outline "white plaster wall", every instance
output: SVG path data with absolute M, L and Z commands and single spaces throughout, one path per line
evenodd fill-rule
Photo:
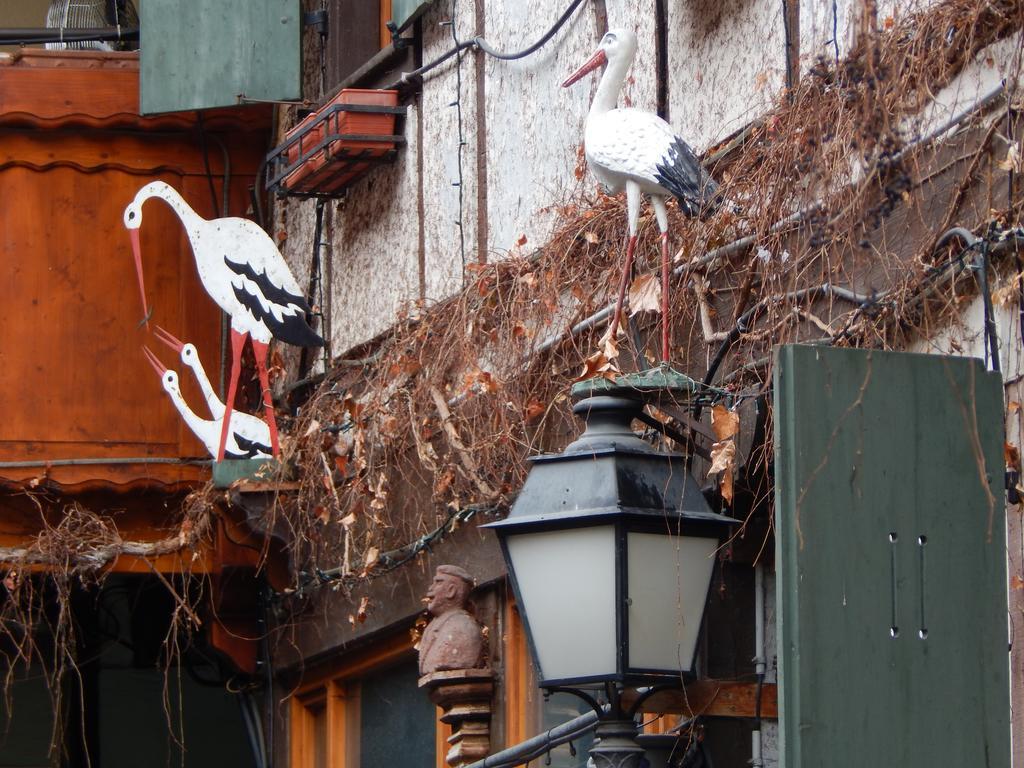
M 668 3 L 669 121 L 678 134 L 699 152 L 739 130 L 769 108 L 785 83 L 785 39 L 780 0 L 674 0 Z
M 395 322 L 397 312 L 419 297 L 419 274 L 416 155 L 420 148 L 411 140 L 394 165 L 383 165 L 366 176 L 350 190 L 346 198 L 335 205 L 333 238 L 327 251 L 331 259 L 332 329 L 332 351 L 336 355 L 385 331 Z M 409 105 L 405 132 L 407 137 L 415 137 L 421 111 L 414 105 Z
M 488 255 L 491 260 L 506 256 L 524 235 L 526 252 L 545 241 L 556 216 L 540 209 L 568 199 L 577 183 L 573 173 L 576 163 L 576 150 L 582 140 L 583 125 L 596 78 L 589 78 L 568 89 L 561 88 L 561 82 L 588 58 L 600 36 L 592 9 L 586 5 L 546 46 L 530 57 L 513 61 L 502 61 L 488 57 L 485 62 L 485 87 L 487 110 Z M 519 3 L 488 3 L 485 34 L 491 45 L 503 51 L 518 51 L 535 41 L 552 25 L 560 11 L 551 0 L 529 0 Z
M 914 119 L 901 126 L 906 136 L 923 136 L 940 127 L 970 108 L 981 98 L 1001 88 L 1004 81 L 1011 85 L 1019 74 L 1022 52 L 1022 35 L 1016 34 L 979 51 L 972 60 L 950 83 L 935 94 L 932 102 Z
M 581 182 L 575 174 L 587 113 L 601 75 L 593 73 L 566 90 L 560 84 L 590 57 L 606 29 L 591 7 L 586 6 L 542 50 L 527 58 L 514 61 L 486 60 L 489 257 L 501 258 L 518 250 L 529 252 L 546 240 L 558 218 L 552 206 L 572 200 L 581 183 L 586 190 L 596 188 L 596 180 L 589 172 Z M 607 0 L 607 28 L 627 28 L 638 34 L 638 52 L 618 103 L 654 111 L 656 107 L 655 24 L 654 0 Z M 549 0 L 529 0 L 521 3 L 488 5 L 486 36 L 490 44 L 504 51 L 519 51 L 545 33 L 563 9 Z M 524 236 L 526 240 L 521 249 L 516 245 Z
M 847 56 L 855 44 L 860 22 L 860 16 L 863 3 L 853 0 L 801 0 L 800 19 L 801 61 L 804 72 L 820 55 L 834 63 L 837 52 L 840 59 Z M 877 17 L 879 28 L 883 30 L 908 14 L 927 7 L 938 0 L 877 0 Z
M 942 354 L 981 358 L 985 358 L 984 315 L 983 303 L 981 297 L 974 297 L 962 311 L 957 321 L 933 333 L 930 337 L 916 340 L 907 351 L 935 354 Z M 1004 306 L 994 305 L 1001 371 L 1004 382 L 1009 383 L 1019 380 L 1024 373 L 1024 342 L 1021 335 L 1020 316 L 1017 303 L 1014 301 Z
M 397 311 L 420 297 L 429 303 L 446 298 L 462 286 L 464 264 L 482 260 L 478 251 L 476 69 L 477 52 L 469 52 L 461 63 L 463 124 L 462 212 L 459 216 L 457 157 L 459 147 L 454 60 L 428 76 L 418 103 L 411 107 L 405 130 L 407 143 L 394 166 L 382 168 L 357 185 L 335 213 L 335 236 L 332 244 L 334 351 L 338 355 L 392 326 Z M 581 182 L 574 175 L 585 119 L 598 78 L 596 73 L 566 90 L 560 82 L 589 56 L 605 29 L 592 3 L 587 3 L 542 50 L 520 61 L 484 60 L 486 212 L 486 261 L 532 250 L 546 240 L 558 216 L 553 207 L 596 185 L 589 172 Z M 780 0 L 672 0 L 668 5 L 669 121 L 699 152 L 743 127 L 771 106 L 785 82 L 784 30 Z M 641 45 L 620 103 L 655 109 L 655 0 L 606 0 L 608 25 L 634 28 Z M 539 38 L 565 7 L 555 0 L 484 3 L 483 28 L 487 39 L 500 50 L 519 50 Z M 920 132 L 948 117 L 1010 71 L 1020 42 L 1014 38 L 979 56 L 975 65 L 940 94 L 939 104 L 907 131 Z M 473 36 L 480 27 L 472 0 L 438 0 L 423 21 L 425 62 L 451 48 L 450 29 L 441 25 L 457 8 L 456 31 L 461 40 Z M 832 0 L 805 0 L 801 5 L 801 51 L 805 68 L 822 49 L 832 56 Z M 841 56 L 847 52 L 856 23 L 856 0 L 836 0 L 835 9 Z M 423 151 L 423 269 L 420 275 L 417 157 Z M 926 0 L 884 0 L 879 18 L 905 13 Z M 290 237 L 287 251 L 307 265 L 310 250 Z M 465 252 L 461 252 L 457 221 L 462 220 Z M 416 136 L 422 119 L 423 148 Z
M 337 355 L 388 330 L 401 308 L 422 297 L 428 304 L 445 298 L 462 287 L 464 263 L 478 262 L 476 57 L 483 54 L 471 51 L 462 60 L 462 208 L 460 216 L 457 159 L 460 139 L 457 125 L 455 61 L 429 75 L 417 104 L 411 105 L 405 128 L 407 143 L 395 164 L 377 170 L 353 188 L 334 211 L 334 235 L 329 250 L 332 267 L 332 342 Z M 558 216 L 553 207 L 597 184 L 589 173 L 581 182 L 574 175 L 586 115 L 599 77 L 595 74 L 568 89 L 561 89 L 563 79 L 589 57 L 605 29 L 594 4 L 586 4 L 540 52 L 519 61 L 484 60 L 486 137 L 487 261 L 531 250 L 546 241 Z M 779 16 L 768 0 L 740 0 L 717 7 L 702 0 L 670 3 L 669 51 L 672 124 L 698 148 L 736 128 L 766 106 L 782 74 L 781 19 L 766 23 L 757 14 Z M 640 46 L 620 103 L 654 110 L 656 95 L 654 0 L 605 0 L 609 27 L 627 26 L 637 33 Z M 484 3 L 483 28 L 489 43 L 502 50 L 519 50 L 533 42 L 551 26 L 565 6 L 554 0 L 526 0 L 514 3 Z M 472 37 L 480 26 L 471 0 L 439 0 L 423 19 L 424 62 L 446 52 L 452 44 L 450 29 L 442 25 L 456 10 L 455 27 L 460 40 Z M 293 264 L 308 269 L 311 244 L 290 238 L 283 248 Z M 420 265 L 417 159 L 423 153 L 423 269 Z M 311 205 L 300 209 L 288 205 L 288 228 L 298 227 L 297 217 L 313 218 Z M 458 220 L 462 221 L 465 252 L 460 247 Z
M 477 229 L 476 138 L 476 79 L 473 52 L 461 56 L 461 64 L 452 58 L 439 73 L 425 83 L 422 94 L 423 112 L 423 162 L 425 261 L 425 297 L 428 302 L 444 299 L 460 289 L 463 283 L 463 264 L 476 262 Z M 452 19 L 453 6 L 456 12 L 455 29 L 459 40 L 472 39 L 476 30 L 474 3 L 470 0 L 439 0 L 423 20 L 424 39 L 423 62 L 430 62 L 454 47 L 450 28 L 441 24 Z M 458 158 L 460 139 L 457 108 L 452 105 L 458 99 L 462 113 L 462 205 L 460 214 Z M 459 221 L 463 223 L 464 253 L 460 244 Z M 461 87 L 458 87 L 457 66 L 461 75 Z

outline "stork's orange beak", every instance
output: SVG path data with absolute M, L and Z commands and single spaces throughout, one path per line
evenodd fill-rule
M 604 50 L 599 48 L 586 63 L 584 63 L 581 67 L 562 83 L 562 87 L 568 87 L 582 78 L 583 76 L 596 69 L 607 64 L 607 58 Z
M 150 364 L 158 375 L 158 376 L 162 377 L 167 370 L 153 352 L 147 347 L 143 345 L 142 349 L 145 356 Z
M 179 340 L 169 332 L 157 325 L 155 328 L 155 334 L 159 340 L 165 344 L 176 352 L 180 353 L 184 347 L 184 343 Z
M 137 274 L 139 287 L 144 313 L 144 317 L 140 325 L 144 324 L 148 329 L 148 324 L 150 313 L 147 306 L 145 294 L 143 275 L 141 256 L 140 233 L 139 228 L 129 229 L 130 237 Z

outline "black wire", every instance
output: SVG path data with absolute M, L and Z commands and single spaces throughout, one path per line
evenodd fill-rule
M 216 193 L 210 162 L 206 132 L 204 127 L 202 111 L 196 111 L 197 121 L 197 126 L 200 138 L 204 164 L 205 172 L 212 201 L 215 218 L 220 218 L 220 205 Z
M 710 388 L 720 366 L 731 347 L 741 335 L 749 330 L 749 324 L 758 312 L 764 311 L 766 307 L 765 302 L 760 302 L 740 316 L 718 349 L 701 384 L 702 387 Z M 987 247 L 988 239 L 971 242 L 956 256 L 943 263 L 932 268 L 919 287 L 919 292 L 943 275 L 952 267 L 960 266 L 962 270 L 965 264 L 964 257 L 979 244 L 984 243 Z M 802 290 L 786 295 L 797 300 L 820 292 L 827 293 L 832 290 L 832 285 L 827 283 Z M 878 296 L 872 296 L 861 302 L 854 312 L 854 317 L 865 311 L 884 305 Z M 698 402 L 694 410 L 695 418 L 700 418 L 702 404 Z M 845 337 L 847 331 L 842 331 L 833 341 Z
M 544 45 L 554 36 L 585 0 L 573 0 L 558 20 L 537 42 L 525 49 L 512 53 L 506 53 L 498 51 L 490 46 L 483 37 L 477 37 L 472 40 L 462 42 L 432 61 L 408 73 L 403 74 L 402 80 L 420 77 L 439 66 L 446 61 L 466 49 L 477 48 L 488 55 L 501 60 L 513 60 L 523 58 L 533 53 Z
M 573 0 L 557 22 L 535 43 L 527 48 L 515 53 L 503 53 L 494 49 L 481 37 L 475 38 L 473 43 L 481 50 L 488 55 L 501 60 L 513 60 L 523 58 L 533 53 L 547 43 L 568 20 L 585 0 Z
M 323 236 L 323 219 L 325 200 L 321 198 L 316 202 L 315 214 L 314 238 L 312 260 L 306 298 L 309 305 L 319 307 L 319 312 L 306 313 L 306 322 L 312 326 L 314 313 L 322 319 L 322 306 L 321 251 Z M 305 379 L 308 375 L 310 364 L 308 347 L 303 347 L 300 356 L 298 374 L 298 379 Z M 321 334 L 325 330 L 321 321 Z M 314 298 L 319 297 L 319 302 Z
M 793 71 L 790 65 L 792 48 L 793 48 L 792 37 L 790 26 L 790 17 L 788 11 L 788 0 L 781 0 L 783 25 L 784 31 L 784 48 L 786 63 L 785 79 L 786 83 L 787 96 L 791 101 L 793 97 Z
M 978 274 L 979 285 L 983 301 L 986 358 L 986 363 L 991 365 L 991 371 L 999 373 L 1001 365 L 999 354 L 998 337 L 993 308 L 990 283 L 988 277 L 990 239 L 995 225 L 991 225 L 981 246 L 980 270 Z
M 459 215 L 456 225 L 459 231 L 459 239 L 463 286 L 466 281 L 466 258 L 464 221 L 463 214 L 464 210 L 463 169 L 463 150 L 466 143 L 463 133 L 463 116 L 461 102 L 462 85 L 461 68 L 462 58 L 460 45 L 457 35 L 455 18 L 457 18 L 457 0 L 452 0 L 452 20 L 448 22 L 452 39 L 455 44 L 456 56 L 455 72 L 456 76 L 456 96 L 452 105 L 456 110 L 458 141 L 456 158 L 457 162 L 458 181 L 452 184 L 458 188 L 458 205 Z
M 97 42 L 109 41 L 116 42 L 139 41 L 139 28 L 100 27 L 92 29 L 69 29 L 35 28 L 13 29 L 7 28 L 0 30 L 0 45 L 31 45 L 49 43 Z

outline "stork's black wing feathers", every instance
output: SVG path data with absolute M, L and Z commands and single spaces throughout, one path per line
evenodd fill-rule
M 236 432 L 232 434 L 238 447 L 246 453 L 241 458 L 255 458 L 262 454 L 268 456 L 272 455 L 272 447 L 268 446 L 255 441 L 248 440 Z
M 699 217 L 712 213 L 721 203 L 718 185 L 703 168 L 691 148 L 680 137 L 675 137 L 667 155 L 657 166 L 656 178 L 659 184 L 672 193 L 677 199 L 681 209 L 688 217 Z
M 233 292 L 240 303 L 247 308 L 250 313 L 256 320 L 264 322 L 276 339 L 296 346 L 309 347 L 318 347 L 325 346 L 326 342 L 307 323 L 304 315 L 299 313 L 285 313 L 280 320 L 270 311 L 265 311 L 258 298 L 241 287 L 232 285 Z
M 292 304 L 298 307 L 306 314 L 312 311 L 304 296 L 293 294 L 281 287 L 275 285 L 267 276 L 266 272 L 257 273 L 249 263 L 243 262 L 234 262 L 225 256 L 224 261 L 230 270 L 237 274 L 245 277 L 255 283 L 265 298 L 270 302 L 284 306 Z

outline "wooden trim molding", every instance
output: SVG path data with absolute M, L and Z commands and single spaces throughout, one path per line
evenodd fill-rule
M 323 717 L 325 741 L 319 748 L 324 750 L 324 765 L 328 768 L 357 768 L 360 728 L 360 678 L 412 658 L 415 652 L 411 638 L 405 631 L 377 642 L 363 651 L 352 654 L 335 663 L 318 665 L 307 671 L 291 701 L 289 718 L 291 768 L 316 768 L 318 753 L 317 718 Z M 446 739 L 451 733 L 438 723 L 435 741 L 435 761 L 438 768 L 445 767 Z

